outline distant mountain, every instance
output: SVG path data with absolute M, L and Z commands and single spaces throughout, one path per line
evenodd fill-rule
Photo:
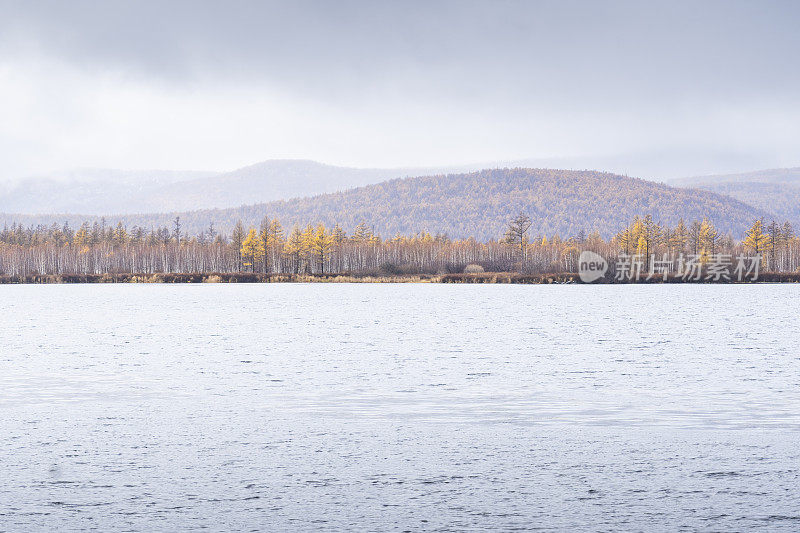
M 715 175 L 679 179 L 672 182 L 677 185 L 695 187 L 729 196 L 762 210 L 770 212 L 778 222 L 789 221 L 796 227 L 800 228 L 800 167 L 797 168 L 773 169 L 737 174 Z
M 779 183 L 796 185 L 800 185 L 800 167 L 786 168 L 770 169 L 739 173 L 707 175 L 675 179 L 670 181 L 671 184 L 688 186 L 695 185 L 709 185 L 722 183 L 743 182 L 768 183 Z
M 154 194 L 152 211 L 172 211 L 205 208 L 225 208 L 341 191 L 394 178 L 411 176 L 442 171 L 438 169 L 412 168 L 381 169 L 340 167 L 307 160 L 269 160 L 226 173 L 168 185 L 161 188 Z
M 163 189 L 175 183 L 211 177 L 213 172 L 183 172 L 152 170 L 146 171 L 126 171 L 110 169 L 81 169 L 24 179 L 15 183 L 0 185 L 0 211 L 31 214 L 76 213 L 94 214 L 144 212 L 156 210 L 157 204 L 151 200 Z
M 603 172 L 515 168 L 490 170 L 468 173 L 396 179 L 332 194 L 232 208 L 146 215 L 108 217 L 109 224 L 121 220 L 129 226 L 139 225 L 147 228 L 170 224 L 175 216 L 180 216 L 185 230 L 196 234 L 213 222 L 220 231 L 228 232 L 239 218 L 247 225 L 256 226 L 264 216 L 277 218 L 287 227 L 311 223 L 340 224 L 349 232 L 362 221 L 385 237 L 422 231 L 445 233 L 455 238 L 473 236 L 479 239 L 501 238 L 509 219 L 520 212 L 528 213 L 533 222 L 531 234 L 572 236 L 582 230 L 588 233 L 596 230 L 606 237 L 613 235 L 637 215 L 651 214 L 658 221 L 674 226 L 682 216 L 686 221 L 707 216 L 722 230 L 739 239 L 755 218 L 768 215 L 768 211 L 754 208 L 734 199 L 706 191 L 679 188 Z M 14 215 L 0 215 L 0 222 L 47 223 L 68 221 L 75 225 L 81 217 L 21 217 Z
M 445 169 L 365 169 L 333 166 L 305 160 L 270 160 L 225 173 L 204 172 L 128 171 L 98 169 L 73 171 L 55 175 L 26 179 L 0 190 L 0 211 L 33 214 L 80 213 L 95 215 L 182 211 L 209 208 L 224 208 L 338 191 L 394 178 L 440 172 Z
M 269 160 L 228 172 L 125 171 L 97 169 L 72 171 L 25 179 L 11 185 L 0 184 L 0 211 L 33 214 L 76 213 L 104 215 L 183 211 L 216 208 L 227 208 L 341 191 L 396 178 L 430 175 L 472 172 L 489 168 L 556 168 L 574 170 L 607 171 L 659 181 L 689 172 L 705 172 L 709 169 L 758 168 L 759 157 L 704 151 L 671 150 L 660 153 L 631 153 L 612 156 L 585 156 L 497 161 L 436 167 L 400 168 L 354 168 L 329 165 L 307 160 Z
M 671 148 L 658 151 L 631 152 L 612 155 L 592 155 L 539 159 L 525 159 L 510 161 L 505 161 L 500 164 L 485 165 L 480 168 L 520 167 L 525 168 L 554 168 L 574 170 L 591 170 L 611 172 L 622 175 L 633 176 L 657 182 L 666 182 L 683 176 L 716 173 L 734 172 L 743 169 L 758 169 L 770 164 L 770 159 L 756 155 L 737 152 L 719 151 L 705 149 L 683 149 Z M 476 169 L 463 169 L 469 171 Z

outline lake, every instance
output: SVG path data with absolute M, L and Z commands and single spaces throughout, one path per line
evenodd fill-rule
M 103 531 L 234 530 L 529 530 L 800 530 L 800 312 L 800 285 L 709 285 L 539 286 L 399 284 L 219 284 L 215 285 L 33 285 L 0 287 L 0 531 L 99 529 Z

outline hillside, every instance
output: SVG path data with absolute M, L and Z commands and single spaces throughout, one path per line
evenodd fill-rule
M 320 222 L 331 226 L 337 222 L 350 232 L 360 222 L 370 224 L 380 235 L 411 234 L 423 230 L 433 233 L 446 233 L 452 237 L 498 238 L 502 235 L 509 219 L 521 211 L 528 213 L 533 222 L 531 234 L 560 234 L 566 236 L 597 230 L 607 238 L 637 215 L 652 214 L 657 221 L 673 225 L 682 217 L 688 220 L 709 216 L 720 229 L 739 238 L 753 219 L 768 214 L 732 199 L 706 191 L 676 188 L 642 180 L 601 172 L 534 169 L 498 169 L 469 173 L 397 179 L 336 193 L 306 198 L 258 204 L 229 209 L 203 210 L 188 212 L 108 217 L 109 223 L 120 219 L 128 225 L 154 226 L 169 225 L 176 215 L 180 216 L 186 230 L 194 234 L 204 229 L 213 221 L 218 230 L 228 232 L 238 218 L 248 225 L 257 225 L 264 216 L 278 218 L 286 226 Z M 47 223 L 68 221 L 76 225 L 83 217 L 23 217 L 0 214 L 0 222 Z
M 83 169 L 53 173 L 0 184 L 0 213 L 19 213 L 39 215 L 63 213 L 80 213 L 86 215 L 112 215 L 234 208 L 245 205 L 332 193 L 402 177 L 473 172 L 489 168 L 557 168 L 575 170 L 603 170 L 621 174 L 636 175 L 656 182 L 680 169 L 727 168 L 741 160 L 733 154 L 698 153 L 673 151 L 668 153 L 634 153 L 611 157 L 569 157 L 461 164 L 442 167 L 376 168 L 357 168 L 329 165 L 309 160 L 283 159 L 268 160 L 230 171 L 219 172 L 203 171 L 190 172 L 154 170 L 138 171 L 106 169 Z M 705 182 L 689 179 L 687 187 Z M 750 165 L 744 160 L 740 168 Z
M 721 194 L 727 195 L 762 210 L 770 212 L 780 221 L 789 220 L 794 226 L 800 226 L 800 168 L 788 168 L 784 169 L 773 169 L 737 174 L 702 176 L 677 180 L 675 184 L 699 188 Z

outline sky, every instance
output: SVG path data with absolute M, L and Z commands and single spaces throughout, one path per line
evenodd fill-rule
M 719 167 L 800 166 L 800 1 L 710 1 L 626 2 L 580 1 L 290 1 L 14 1 L 0 0 L 0 181 L 78 167 L 222 171 L 273 158 L 306 158 L 333 164 L 367 167 L 428 166 L 539 158 L 589 158 L 644 161 L 656 165 L 682 158 L 704 161 L 684 170 L 702 173 Z

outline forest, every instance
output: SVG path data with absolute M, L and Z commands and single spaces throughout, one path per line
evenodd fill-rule
M 646 271 L 657 258 L 663 269 L 664 259 L 669 258 L 668 272 L 677 271 L 684 258 L 691 258 L 702 266 L 723 255 L 733 257 L 743 255 L 760 256 L 763 272 L 800 272 L 800 242 L 790 222 L 778 223 L 754 219 L 740 242 L 718 230 L 708 216 L 686 223 L 681 219 L 672 226 L 656 222 L 651 215 L 637 216 L 607 239 L 597 232 L 568 235 L 532 233 L 532 218 L 523 212 L 507 221 L 505 230 L 493 240 L 452 239 L 445 234 L 418 233 L 384 238 L 363 222 L 348 234 L 340 225 L 307 224 L 285 228 L 277 218 L 265 217 L 258 226 L 246 226 L 239 220 L 230 233 L 220 233 L 212 225 L 197 233 L 186 232 L 179 216 L 170 225 L 147 230 L 140 226 L 127 227 L 121 221 L 111 226 L 97 221 L 72 228 L 69 224 L 25 227 L 16 223 L 0 231 L 0 276 L 125 273 L 142 274 L 165 273 L 277 273 L 314 275 L 335 273 L 395 275 L 471 272 L 575 273 L 580 252 L 590 250 L 612 260 L 621 254 L 640 258 Z
M 226 209 L 197 210 L 187 212 L 108 216 L 108 220 L 121 221 L 127 226 L 147 228 L 172 225 L 172 221 L 179 216 L 185 231 L 195 234 L 202 232 L 213 222 L 220 232 L 231 233 L 238 220 L 246 226 L 258 226 L 264 217 L 278 218 L 286 227 L 324 224 L 331 229 L 337 225 L 351 234 L 361 222 L 383 236 L 414 235 L 418 232 L 447 234 L 452 238 L 488 241 L 502 235 L 508 221 L 523 210 L 530 218 L 533 232 L 575 236 L 582 231 L 587 234 L 596 233 L 607 239 L 636 216 L 647 213 L 665 224 L 676 225 L 679 220 L 712 219 L 721 232 L 740 238 L 755 218 L 783 218 L 714 192 L 675 187 L 605 172 L 515 168 L 485 170 L 478 172 L 395 179 L 340 192 Z M 50 225 L 67 221 L 75 228 L 85 221 L 102 223 L 102 218 L 76 215 L 48 216 L 0 215 L 0 224 Z

